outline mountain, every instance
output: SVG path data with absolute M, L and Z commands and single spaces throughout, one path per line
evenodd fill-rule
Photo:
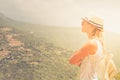
M 0 13 L 0 25 L 7 25 L 9 22 L 9 26 L 11 24 L 13 24 L 13 20 L 5 16 L 4 14 Z
M 73 76 L 77 74 L 75 68 L 68 63 L 68 59 L 70 55 L 70 53 L 74 53 L 72 51 L 68 50 L 65 49 L 58 46 L 56 46 L 48 41 L 43 37 L 38 37 L 31 33 L 29 33 L 27 29 L 28 29 L 25 25 L 20 28 L 22 30 L 19 30 L 18 26 L 23 24 L 8 18 L 3 15 L 0 15 L 0 19 L 2 24 L 0 24 L 0 80 L 71 80 L 76 78 Z M 12 24 L 16 24 L 16 26 L 14 25 Z M 75 73 L 72 73 L 73 72 Z
M 26 32 L 22 32 L 16 29 L 10 27 L 6 27 L 0 26 L 0 64 L 0 79 L 3 80 L 67 80 L 74 79 L 74 74 L 76 74 L 77 71 L 71 66 L 68 63 L 69 54 L 73 52 L 65 49 L 55 46 L 51 43 L 49 43 L 43 38 L 38 38 L 31 34 Z M 76 71 L 75 73 L 71 73 L 75 71 Z
M 0 25 L 3 26 L 10 26 L 18 28 L 22 27 L 26 27 L 37 26 L 37 23 L 36 25 L 31 23 L 24 22 L 15 20 L 16 19 L 12 19 L 6 16 L 2 13 L 0 13 Z

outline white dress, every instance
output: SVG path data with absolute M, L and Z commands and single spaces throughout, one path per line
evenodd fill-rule
M 90 55 L 86 57 L 85 57 L 81 64 L 80 68 L 79 79 L 77 80 L 99 80 L 98 77 L 96 70 L 100 67 L 96 66 L 100 63 L 99 62 L 103 57 L 102 49 L 102 45 L 100 41 L 97 39 L 93 39 L 91 40 L 95 40 L 96 44 L 97 42 L 97 47 L 98 47 L 97 51 L 94 55 Z

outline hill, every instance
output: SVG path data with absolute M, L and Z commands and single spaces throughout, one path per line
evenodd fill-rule
M 0 69 L 0 80 L 70 80 L 74 79 L 75 73 L 72 73 L 72 71 L 74 72 L 75 69 L 71 66 L 68 63 L 68 58 L 70 53 L 72 53 L 72 51 L 69 51 L 60 47 L 56 46 L 53 44 L 46 41 L 44 37 L 42 38 L 41 36 L 40 38 L 32 34 L 27 32 L 27 29 L 29 27 L 18 22 L 13 22 L 15 21 L 11 20 L 3 15 L 1 15 L 0 18 L 1 22 L 0 31 Z M 23 27 L 26 28 L 26 30 L 23 29 Z M 20 26 L 21 25 L 23 26 Z
M 7 27 L 0 27 L 0 37 L 1 35 L 0 44 L 1 44 L 0 49 L 0 79 L 3 80 L 62 80 L 68 80 L 74 79 L 72 71 L 74 71 L 74 69 L 69 65 L 67 61 L 68 61 L 69 54 L 72 53 L 72 52 L 59 47 L 55 46 L 51 43 L 48 43 L 41 38 L 39 39 L 32 35 L 28 33 L 18 31 L 15 29 Z

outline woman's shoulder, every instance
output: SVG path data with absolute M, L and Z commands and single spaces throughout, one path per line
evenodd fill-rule
M 97 39 L 89 39 L 87 43 L 87 44 L 92 45 L 96 45 L 97 43 L 96 44 Z
M 90 54 L 94 54 L 97 50 L 98 46 L 97 48 L 97 44 L 95 40 L 94 39 L 90 39 L 82 48 L 84 50 L 89 51 Z

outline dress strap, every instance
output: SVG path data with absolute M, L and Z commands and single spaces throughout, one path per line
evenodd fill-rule
M 103 52 L 102 48 L 102 44 L 99 39 L 92 39 L 95 40 L 96 43 L 98 48 L 96 54 L 102 55 L 101 54 L 103 53 L 102 50 Z

